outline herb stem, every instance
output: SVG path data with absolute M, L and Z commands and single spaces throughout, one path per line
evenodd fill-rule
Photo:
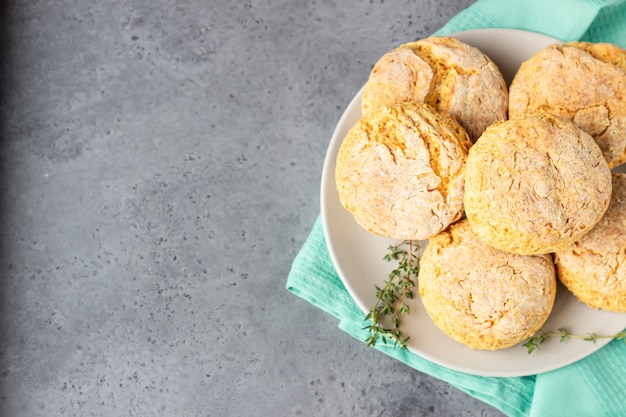
M 541 330 L 533 337 L 528 340 L 528 341 L 522 345 L 527 348 L 529 354 L 540 348 L 540 345 L 544 343 L 549 337 L 560 337 L 560 342 L 564 342 L 570 339 L 575 339 L 587 341 L 594 343 L 599 339 L 615 339 L 624 341 L 626 344 L 626 330 L 612 335 L 598 335 L 595 333 L 589 333 L 585 336 L 573 334 L 562 328 L 559 328 L 557 333 L 553 332 L 546 332 Z

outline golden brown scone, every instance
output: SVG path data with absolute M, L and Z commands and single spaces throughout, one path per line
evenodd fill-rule
M 611 193 L 611 172 L 598 146 L 591 136 L 570 122 L 553 115 L 545 113 L 525 115 L 490 126 L 469 151 L 466 167 L 464 204 L 466 214 L 476 234 L 485 242 L 499 249 L 525 255 L 550 253 L 565 247 L 577 240 L 598 222 L 608 207 Z
M 521 65 L 512 82 L 509 91 L 509 116 L 514 117 L 523 113 L 551 112 L 572 121 L 593 136 L 600 147 L 611 168 L 626 161 L 626 50 L 612 44 L 603 43 L 572 42 L 550 46 L 540 51 Z
M 363 114 L 379 106 L 406 102 L 415 103 L 426 103 L 441 111 L 452 114 L 467 131 L 474 142 L 488 125 L 507 118 L 508 94 L 506 84 L 498 67 L 483 53 L 478 49 L 454 38 L 434 36 L 405 44 L 384 54 L 375 65 L 364 88 L 362 99 L 362 108 Z
M 555 254 L 555 261 L 557 268 L 557 274 L 562 283 L 581 301 L 593 308 L 619 312 L 626 312 L 626 173 L 614 173 L 613 178 L 613 190 L 610 205 L 601 221 L 578 241 Z
M 430 240 L 421 259 L 418 287 L 422 302 L 428 314 L 440 329 L 453 339 L 474 349 L 491 350 L 508 348 L 534 335 L 546 321 L 552 310 L 556 293 L 556 282 L 554 264 L 550 255 L 524 256 L 498 250 L 482 242 L 472 231 L 467 219 L 462 219 Z
M 340 200 L 344 207 L 353 214 L 357 222 L 371 233 L 399 239 L 420 240 L 430 237 L 461 217 L 463 210 L 463 172 L 468 149 L 471 144 L 466 132 L 451 116 L 438 112 L 425 104 L 385 106 L 380 107 L 364 115 L 347 134 L 339 149 L 336 163 L 335 178 Z

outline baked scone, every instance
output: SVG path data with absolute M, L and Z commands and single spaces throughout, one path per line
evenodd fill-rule
M 492 60 L 478 49 L 454 38 L 434 36 L 402 45 L 384 54 L 374 66 L 364 87 L 362 98 L 362 110 L 364 114 L 379 106 L 406 102 L 415 103 L 426 103 L 441 111 L 452 114 L 469 134 L 472 141 L 476 140 L 488 125 L 507 118 L 508 94 L 506 84 L 499 69 Z
M 554 257 L 557 269 L 557 274 L 561 282 L 581 301 L 593 308 L 619 312 L 626 312 L 626 173 L 614 173 L 613 178 L 613 190 L 610 205 L 601 221 L 578 241 L 564 249 L 556 252 Z
M 593 136 L 600 147 L 611 168 L 626 161 L 626 50 L 612 44 L 606 43 L 572 42 L 550 46 L 540 51 L 520 66 L 509 88 L 509 116 L 514 117 L 523 113 L 551 112 L 572 121 Z
M 457 222 L 430 240 L 421 258 L 418 288 L 424 308 L 436 326 L 453 339 L 474 349 L 493 350 L 508 348 L 534 335 L 546 321 L 552 310 L 556 294 L 556 281 L 554 264 L 550 255 L 519 255 L 498 250 L 484 243 L 473 233 L 466 218 Z
M 611 192 L 611 172 L 598 146 L 590 135 L 570 122 L 557 116 L 544 113 L 524 115 L 490 126 L 470 149 L 466 165 L 464 205 L 466 214 L 474 231 L 482 240 L 498 249 L 525 255 L 550 253 L 568 246 L 590 230 L 601 218 L 609 204 Z
M 468 150 L 471 143 L 465 130 L 449 115 L 438 112 L 426 104 L 382 106 L 366 114 L 352 127 L 343 141 L 338 152 L 335 173 L 336 185 L 342 205 L 353 214 L 358 223 L 373 234 L 399 239 L 422 240 L 434 235 L 461 217 L 463 210 L 463 172 Z

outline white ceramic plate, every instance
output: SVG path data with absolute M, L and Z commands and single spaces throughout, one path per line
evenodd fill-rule
M 352 215 L 341 206 L 335 186 L 334 173 L 337 153 L 341 143 L 347 132 L 361 117 L 360 104 L 361 90 L 357 93 L 343 114 L 334 132 L 327 153 L 323 169 L 321 189 L 321 209 L 325 235 L 333 262 L 345 286 L 357 304 L 364 312 L 369 311 L 375 300 L 375 284 L 381 285 L 394 265 L 382 260 L 393 240 L 372 235 L 357 224 Z M 435 363 L 451 369 L 486 376 L 524 376 L 553 370 L 584 358 L 608 343 L 609 339 L 601 339 L 594 343 L 573 339 L 561 344 L 557 338 L 550 338 L 537 350 L 530 355 L 521 344 L 499 351 L 475 351 L 451 339 L 436 327 L 426 313 L 418 297 L 413 302 L 411 314 L 403 317 L 403 328 L 410 337 L 409 350 Z M 499 66 L 508 84 L 521 63 L 537 51 L 559 41 L 540 34 L 518 30 L 500 29 L 482 29 L 458 33 L 451 36 L 478 47 Z M 559 287 L 555 304 L 550 317 L 542 329 L 555 332 L 558 328 L 564 328 L 575 334 L 613 334 L 626 328 L 626 315 L 592 309 L 577 301 L 564 287 Z

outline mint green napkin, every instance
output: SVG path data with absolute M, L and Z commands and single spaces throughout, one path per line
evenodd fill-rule
M 567 416 L 626 417 L 626 345 L 619 341 L 613 341 L 600 350 L 582 360 L 558 370 L 531 376 L 509 378 L 501 377 L 481 377 L 451 370 L 435 364 L 405 350 L 378 344 L 377 349 L 422 372 L 438 378 L 514 417 L 552 417 Z M 565 40 L 607 41 L 626 48 L 626 0 L 558 0 L 480 0 L 450 20 L 437 34 L 441 35 L 476 28 L 509 28 L 530 30 Z M 307 240 L 294 260 L 287 282 L 288 290 L 339 319 L 339 327 L 357 339 L 364 341 L 368 334 L 362 330 L 364 315 L 347 292 L 335 270 L 325 242 L 321 220 L 318 218 Z

